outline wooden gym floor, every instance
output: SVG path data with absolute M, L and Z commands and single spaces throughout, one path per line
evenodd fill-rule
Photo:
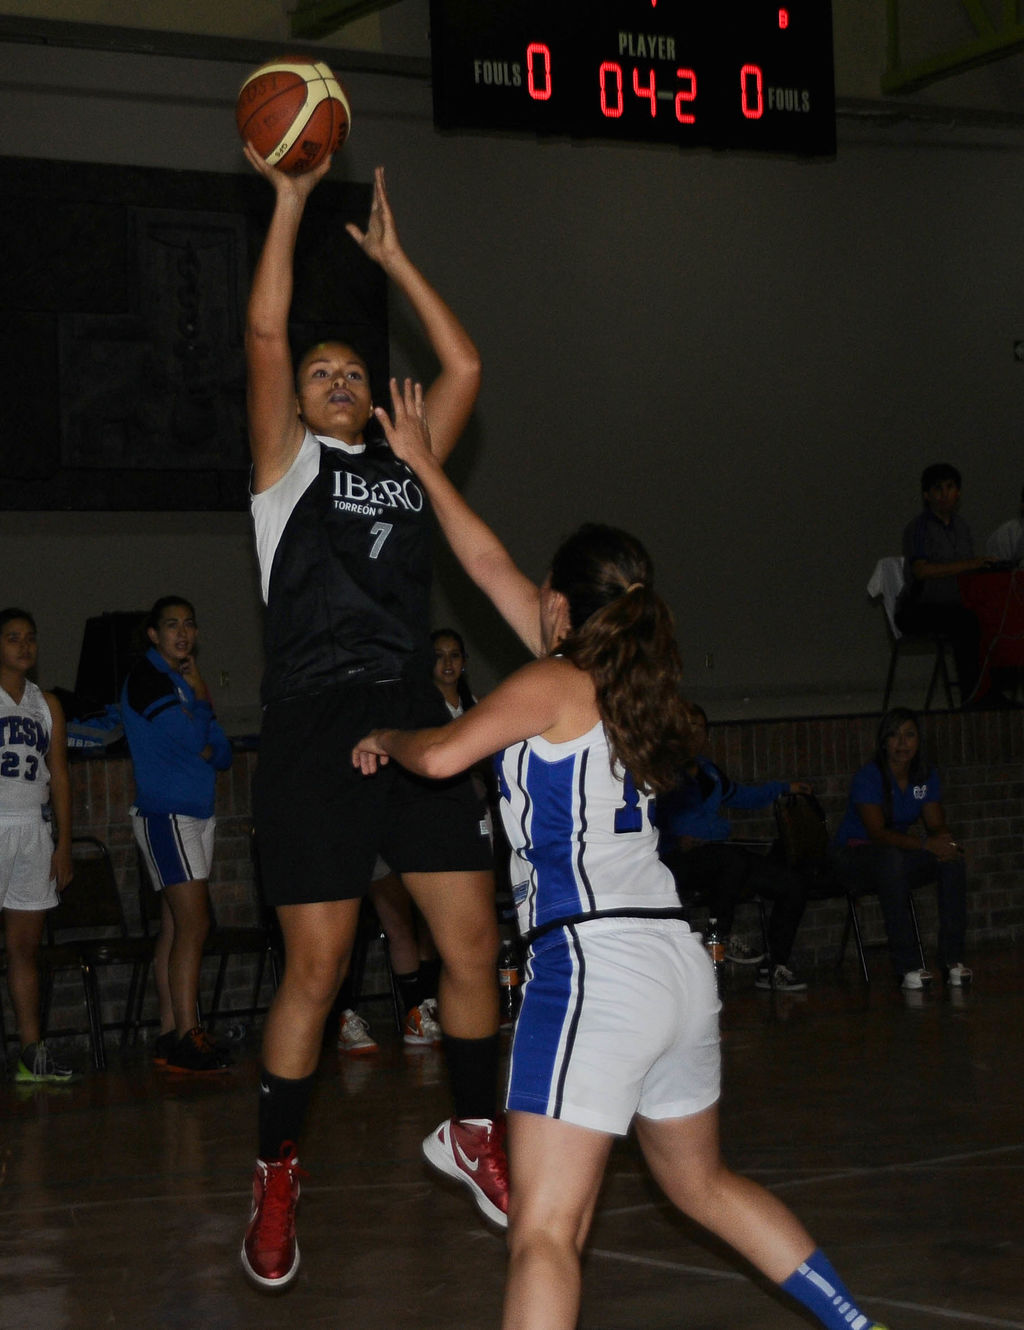
M 248 1287 L 238 1263 L 254 1150 L 256 1034 L 240 1045 L 237 1068 L 221 1080 L 175 1079 L 150 1067 L 143 1048 L 120 1053 L 110 1035 L 110 1069 L 61 1088 L 0 1086 L 0 1327 L 4 1330 L 194 1329 L 249 1330 L 283 1326 L 482 1330 L 499 1324 L 504 1247 L 462 1192 L 431 1175 L 419 1157 L 419 1140 L 448 1110 L 439 1053 L 402 1049 L 382 1003 L 367 1008 L 382 1052 L 362 1061 L 327 1052 L 301 1158 L 310 1174 L 298 1215 L 303 1268 L 292 1290 L 274 1297 Z M 842 974 L 816 973 L 808 994 L 776 997 L 752 989 L 752 971 L 736 969 L 727 979 L 724 1036 L 723 1140 L 728 1161 L 784 1197 L 817 1237 L 865 1307 L 894 1330 L 1024 1329 L 1024 947 L 978 953 L 974 988 L 956 996 L 941 988 L 910 1006 L 887 979 L 884 956 L 874 955 L 871 990 L 862 985 L 851 961 Z M 615 1149 L 585 1264 L 584 1330 L 734 1330 L 795 1330 L 808 1319 L 668 1208 L 650 1183 L 629 1141 Z

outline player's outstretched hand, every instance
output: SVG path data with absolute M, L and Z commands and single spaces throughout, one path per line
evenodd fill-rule
M 389 759 L 380 742 L 378 736 L 382 731 L 373 731 L 357 743 L 352 750 L 352 766 L 360 770 L 363 775 L 373 775 L 379 767 L 387 764 Z
M 370 214 L 365 232 L 353 223 L 346 223 L 346 230 L 368 257 L 378 263 L 387 270 L 390 262 L 403 255 L 393 215 L 387 197 L 383 166 L 377 166 L 374 173 L 374 191 Z
M 387 441 L 397 457 L 415 471 L 423 464 L 433 458 L 430 433 L 426 417 L 422 384 L 406 378 L 400 390 L 397 379 L 392 377 L 390 382 L 393 416 L 392 420 L 383 408 L 375 408 L 375 415 L 383 427 Z
M 269 164 L 266 160 L 248 140 L 243 146 L 243 154 L 256 171 L 268 181 L 279 195 L 291 194 L 304 203 L 316 185 L 329 171 L 332 158 L 329 156 L 311 171 L 298 174 L 287 174 Z

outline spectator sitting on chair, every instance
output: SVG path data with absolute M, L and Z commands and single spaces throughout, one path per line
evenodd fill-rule
M 991 556 L 976 557 L 971 529 L 957 511 L 963 482 L 957 468 L 945 462 L 927 466 L 920 477 L 924 508 L 905 528 L 903 539 L 906 584 L 896 608 L 895 623 L 901 632 L 911 635 L 941 634 L 949 639 L 954 654 L 962 705 L 969 705 L 978 682 L 980 629 L 976 616 L 962 604 L 957 576 L 992 564 Z M 997 706 L 1004 699 L 993 689 L 992 702 Z
M 742 846 L 728 843 L 733 827 L 721 813 L 721 808 L 754 809 L 766 807 L 785 792 L 810 793 L 812 788 L 804 782 L 769 782 L 757 785 L 739 785 L 707 757 L 708 721 L 703 708 L 690 704 L 696 755 L 676 789 L 658 799 L 658 824 L 662 832 L 660 855 L 673 874 L 681 894 L 698 891 L 707 897 L 709 919 L 716 920 L 719 934 L 726 938 L 726 959 L 747 965 L 763 961 L 755 981 L 756 987 L 784 992 L 804 991 L 808 985 L 787 968 L 794 940 L 806 903 L 807 887 L 800 874 L 776 858 Z M 773 900 L 768 926 L 769 956 L 756 953 L 731 934 L 736 904 L 751 893 Z
M 923 968 L 911 917 L 909 901 L 913 888 L 934 880 L 937 885 L 939 921 L 938 954 L 948 985 L 959 988 L 971 980 L 972 971 L 963 964 L 966 923 L 966 873 L 962 850 L 947 827 L 938 772 L 922 754 L 918 721 L 914 712 L 900 706 L 889 711 L 880 721 L 874 758 L 853 777 L 846 814 L 835 838 L 837 875 L 851 891 L 877 892 L 882 908 L 893 966 L 904 990 L 919 990 L 929 985 L 932 975 Z
M 1024 487 L 1022 487 L 1020 499 L 1020 515 L 1002 524 L 990 535 L 986 543 L 986 553 L 998 562 L 1020 567 L 1024 561 Z

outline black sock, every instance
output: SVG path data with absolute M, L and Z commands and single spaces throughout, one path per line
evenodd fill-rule
M 415 971 L 408 974 L 395 974 L 394 977 L 404 1009 L 406 1013 L 419 1006 L 425 996 L 421 987 L 419 971 Z
M 421 960 L 419 967 L 419 976 L 421 988 L 421 1000 L 437 999 L 441 962 L 439 958 Z
M 479 1039 L 462 1039 L 444 1035 L 443 1048 L 448 1070 L 454 1105 L 454 1116 L 458 1119 L 473 1118 L 494 1119 L 498 1112 L 498 1074 L 500 1051 L 499 1035 L 495 1035 Z
M 277 1077 L 262 1068 L 260 1072 L 258 1125 L 259 1131 L 259 1157 L 266 1161 L 275 1161 L 280 1158 L 282 1147 L 286 1142 L 297 1143 L 301 1133 L 316 1076 L 294 1079 Z

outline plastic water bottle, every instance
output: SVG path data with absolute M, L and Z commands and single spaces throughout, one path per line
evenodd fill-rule
M 518 1010 L 520 978 L 519 960 L 516 947 L 511 938 L 502 941 L 498 959 L 498 973 L 500 1004 L 500 1017 L 502 1026 L 508 1026 L 514 1022 Z
M 704 940 L 706 949 L 713 963 L 717 984 L 721 987 L 725 956 L 725 944 L 719 933 L 717 918 L 709 916 Z

